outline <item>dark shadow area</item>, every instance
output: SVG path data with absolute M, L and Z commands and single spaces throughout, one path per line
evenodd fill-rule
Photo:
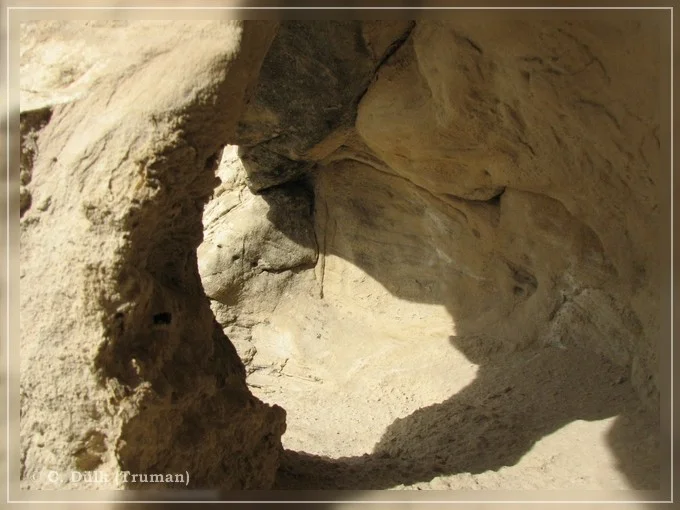
M 367 30 L 368 25 L 349 16 L 350 20 L 310 21 L 282 20 L 275 38 L 262 65 L 258 84 L 239 124 L 235 143 L 239 145 L 239 155 L 248 170 L 248 184 L 252 189 L 260 191 L 302 176 L 314 165 L 306 159 L 309 154 L 328 151 L 322 146 L 329 139 L 339 136 L 354 124 L 358 102 L 366 91 L 377 69 L 406 39 L 414 26 L 414 22 L 393 22 L 386 24 L 384 30 Z
M 313 207 L 314 191 L 307 180 L 302 179 L 264 190 L 260 194 L 265 200 L 270 208 L 267 212 L 267 219 L 275 226 L 277 230 L 300 247 L 310 250 L 318 250 L 316 236 L 314 230 L 314 211 Z M 310 267 L 302 266 L 308 270 Z

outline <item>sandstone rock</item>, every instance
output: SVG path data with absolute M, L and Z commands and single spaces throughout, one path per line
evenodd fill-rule
M 215 169 L 223 146 L 232 138 L 244 102 L 276 29 L 270 22 L 145 22 L 137 26 L 143 33 L 132 38 L 134 22 L 126 33 L 125 52 L 137 58 L 102 71 L 102 78 L 62 104 L 54 98 L 47 101 L 53 115 L 37 138 L 30 185 L 34 204 L 50 199 L 49 210 L 29 209 L 22 219 L 21 278 L 21 439 L 23 487 L 37 489 L 56 487 L 43 474 L 48 468 L 66 475 L 73 470 L 97 470 L 108 475 L 108 483 L 62 481 L 57 488 L 90 489 L 148 486 L 119 478 L 120 473 L 189 473 L 189 487 L 260 488 L 271 485 L 278 464 L 285 414 L 281 408 L 264 405 L 247 391 L 243 363 L 213 318 L 199 278 L 195 251 L 202 238 L 201 212 L 215 185 Z M 50 36 L 73 25 L 30 23 L 24 36 L 33 41 L 33 51 L 45 52 Z M 37 61 L 24 52 L 26 85 Z M 72 60 L 47 65 L 52 73 Z M 112 46 L 121 45 L 115 38 L 105 41 Z
M 204 241 L 198 251 L 201 278 L 208 297 L 223 304 L 235 305 L 246 299 L 245 294 L 260 295 L 259 302 L 275 302 L 278 294 L 275 287 L 251 289 L 259 281 L 279 280 L 276 275 L 286 278 L 286 273 L 313 268 L 317 259 L 317 246 L 312 220 L 312 204 L 310 192 L 295 184 L 280 186 L 256 195 L 243 188 L 243 184 L 247 178 L 243 166 L 233 157 L 224 157 L 218 175 L 224 179 L 222 189 L 218 188 L 219 197 L 206 210 L 204 221 L 206 225 Z M 274 279 L 265 277 L 274 274 Z M 234 173 L 226 175 L 229 170 Z
M 276 487 L 299 488 L 544 488 L 559 461 L 545 457 L 545 436 L 562 457 L 586 464 L 592 448 L 603 459 L 609 447 L 625 475 L 598 478 L 599 465 L 573 483 L 580 488 L 652 488 L 658 481 L 658 344 L 661 328 L 661 113 L 658 97 L 662 61 L 656 18 L 547 20 L 461 12 L 452 20 L 305 22 L 236 22 L 27 24 L 23 33 L 22 65 L 21 420 L 22 477 L 26 488 L 50 488 L 36 473 L 47 465 L 56 470 L 95 469 L 109 473 L 190 471 L 193 487 L 256 488 L 272 486 L 281 454 L 281 434 L 287 449 Z M 575 468 L 554 471 L 571 485 Z M 48 40 L 66 57 L 50 60 Z M 98 28 L 92 39 L 80 38 L 82 28 Z M 525 473 L 547 478 L 528 484 Z
M 507 260 L 514 280 L 530 273 L 538 293 L 532 297 L 518 287 L 522 299 L 513 315 L 521 322 L 503 319 L 508 328 L 501 336 L 523 329 L 528 340 L 542 336 L 535 326 L 549 322 L 556 314 L 549 309 L 589 288 L 601 289 L 600 299 L 592 300 L 587 320 L 597 329 L 608 328 L 599 321 L 609 313 L 611 299 L 619 303 L 637 341 L 606 347 L 606 335 L 591 335 L 587 342 L 596 350 L 619 351 L 618 359 L 636 359 L 649 368 L 655 361 L 661 275 L 658 248 L 660 160 L 658 91 L 660 58 L 655 23 L 614 20 L 545 22 L 539 30 L 533 22 L 484 16 L 484 21 L 471 15 L 452 21 L 420 21 L 408 41 L 386 62 L 360 104 L 356 128 L 366 143 L 393 172 L 441 199 L 452 197 L 469 201 L 498 203 L 499 223 L 493 234 L 493 251 Z M 655 403 L 657 397 L 654 369 L 645 376 L 637 373 L 634 384 Z M 514 283 L 504 284 L 494 300 L 500 304 L 517 299 Z M 464 325 L 470 315 L 453 310 L 454 322 Z M 580 321 L 572 326 L 581 333 L 584 326 Z M 640 66 L 629 65 L 633 58 Z
M 21 158 L 20 159 L 20 215 L 22 216 L 30 207 L 32 203 L 32 197 L 28 186 L 31 181 L 33 164 L 38 152 L 37 141 L 38 134 L 49 121 L 52 113 L 51 108 L 47 107 L 35 110 L 22 111 L 20 117 Z
M 497 453 L 506 448 L 511 466 L 542 437 L 571 422 L 632 414 L 636 396 L 624 396 L 631 388 L 605 390 L 609 376 L 633 387 L 653 418 L 659 405 L 657 357 L 661 295 L 659 184 L 661 180 L 660 109 L 657 100 L 661 61 L 655 20 L 536 20 L 459 13 L 455 21 L 421 20 L 402 31 L 378 22 L 364 22 L 361 33 L 378 72 L 358 99 L 357 120 L 336 129 L 323 129 L 324 109 L 307 95 L 301 104 L 261 93 L 246 117 L 253 130 L 240 149 L 241 162 L 225 162 L 224 172 L 246 172 L 229 193 L 244 204 L 258 203 L 251 193 L 296 182 L 313 189 L 314 221 L 318 259 L 314 268 L 281 279 L 281 274 L 250 275 L 210 246 L 218 239 L 225 253 L 275 253 L 283 265 L 295 252 L 295 236 L 273 236 L 275 248 L 262 245 L 262 224 L 270 231 L 289 229 L 282 217 L 262 220 L 230 208 L 221 218 L 206 216 L 207 240 L 199 251 L 203 279 L 221 323 L 240 337 L 240 352 L 249 359 L 248 380 L 262 398 L 282 404 L 289 412 L 285 444 L 290 450 L 281 475 L 287 487 L 356 488 L 417 487 L 444 469 L 457 475 L 474 464 L 482 483 L 498 486 L 503 475 L 483 478 L 481 470 L 499 470 Z M 503 424 L 492 441 L 484 435 L 453 445 L 467 411 L 482 423 L 495 416 L 485 402 L 469 408 L 496 386 L 498 373 L 537 395 L 537 416 L 560 413 L 559 420 Z M 332 76 L 346 64 L 333 65 L 290 42 L 290 48 L 267 57 L 272 69 L 299 50 L 301 62 L 319 65 Z M 268 77 L 278 90 L 300 89 L 308 68 Z M 295 34 L 325 35 L 331 52 L 345 43 L 341 33 L 309 27 Z M 654 486 L 654 478 L 633 469 L 619 444 L 620 461 L 633 475 L 633 486 Z M 569 406 L 560 407 L 555 376 L 569 382 Z M 431 468 L 436 449 L 445 449 L 451 456 Z M 395 459 L 410 451 L 403 463 L 377 458 L 386 451 Z M 464 387 L 476 395 L 459 409 Z M 211 208 L 236 203 L 222 194 Z M 579 384 L 592 376 L 601 381 L 585 388 Z M 462 455 L 479 460 L 461 466 Z M 516 441 L 524 427 L 535 431 Z M 648 425 L 637 425 L 642 436 Z M 492 452 L 480 461 L 480 451 Z M 476 378 L 468 372 L 478 365 Z
M 311 167 L 310 161 L 321 159 L 338 147 L 355 119 L 357 102 L 366 90 L 380 61 L 389 54 L 395 41 L 406 36 L 413 22 L 400 22 L 364 24 L 360 21 L 284 21 L 281 26 L 264 62 L 257 88 L 240 122 L 236 142 L 241 146 L 240 155 L 248 171 L 248 185 L 255 191 L 286 182 L 303 174 Z

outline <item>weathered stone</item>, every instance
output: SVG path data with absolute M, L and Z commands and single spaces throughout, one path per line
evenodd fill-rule
M 283 21 L 263 64 L 261 75 L 253 97 L 240 122 L 236 141 L 242 148 L 243 161 L 249 176 L 248 184 L 255 191 L 287 181 L 304 173 L 312 166 L 306 161 L 321 159 L 339 146 L 354 122 L 358 101 L 366 90 L 381 60 L 394 50 L 394 45 L 409 32 L 413 22 L 370 23 L 366 24 L 360 21 Z
M 222 161 L 221 171 L 217 173 L 222 179 L 222 184 L 218 189 L 219 199 L 212 203 L 205 213 L 206 236 L 198 251 L 200 272 L 206 293 L 213 300 L 234 306 L 248 294 L 263 302 L 274 302 L 273 296 L 279 295 L 273 286 L 266 289 L 258 288 L 256 292 L 248 288 L 263 281 L 272 281 L 267 275 L 273 275 L 276 280 L 285 279 L 289 272 L 313 268 L 317 260 L 317 248 L 312 217 L 313 205 L 310 192 L 300 184 L 288 184 L 276 187 L 255 195 L 241 188 L 248 179 L 247 174 L 237 159 L 227 156 Z M 232 175 L 225 174 L 231 170 Z
M 489 200 L 503 189 L 498 208 L 500 222 L 493 237 L 493 251 L 521 267 L 525 258 L 535 269 L 539 295 L 514 309 L 513 316 L 526 318 L 509 328 L 528 332 L 527 340 L 542 337 L 535 326 L 549 323 L 557 312 L 539 313 L 537 308 L 575 298 L 585 289 L 599 289 L 583 319 L 572 325 L 580 332 L 594 326 L 588 342 L 594 350 L 621 351 L 618 360 L 636 359 L 646 367 L 654 363 L 659 325 L 661 270 L 658 245 L 660 164 L 658 91 L 660 58 L 656 21 L 598 20 L 549 21 L 538 27 L 533 22 L 490 16 L 481 18 L 470 15 L 451 21 L 419 21 L 410 38 L 384 66 L 360 104 L 356 127 L 367 145 L 385 162 L 391 171 L 442 199 Z M 638 338 L 634 344 L 622 339 L 615 348 L 606 334 L 611 300 L 616 301 L 632 330 L 625 334 Z M 634 384 L 654 402 L 659 398 L 652 386 L 657 374 L 634 375 Z M 502 289 L 494 301 L 514 300 L 512 284 Z M 454 320 L 465 323 L 467 315 L 453 312 Z
M 272 485 L 281 449 L 280 438 L 285 429 L 285 411 L 262 403 L 248 392 L 243 364 L 212 315 L 199 278 L 195 251 L 202 239 L 202 211 L 216 183 L 214 170 L 223 146 L 232 138 L 249 88 L 254 82 L 277 25 L 267 22 L 140 23 L 146 37 L 137 39 L 138 60 L 98 81 L 81 96 L 53 107 L 52 117 L 38 137 L 31 182 L 34 203 L 49 203 L 48 212 L 28 210 L 21 240 L 22 291 L 21 296 L 21 439 L 23 487 L 36 489 L 55 488 L 83 489 L 177 487 L 174 483 L 143 484 L 121 473 L 189 473 L 189 487 L 264 488 Z M 74 470 L 95 469 L 108 477 L 106 482 L 66 478 L 56 484 L 42 475 L 50 469 L 65 475 Z M 32 36 L 41 39 L 72 25 L 31 23 Z M 28 215 L 41 221 L 26 222 Z
M 585 487 L 654 487 L 658 482 L 658 344 L 663 273 L 660 252 L 661 113 L 657 94 L 662 63 L 656 19 L 540 20 L 457 13 L 456 20 L 422 20 L 398 34 L 379 21 L 362 24 L 378 72 L 360 98 L 355 125 L 323 130 L 317 97 L 304 96 L 305 112 L 292 114 L 284 95 L 259 98 L 268 107 L 250 118 L 253 133 L 268 133 L 240 150 L 242 162 L 224 162 L 223 173 L 246 173 L 212 204 L 256 203 L 252 191 L 283 189 L 287 181 L 312 184 L 318 261 L 311 271 L 251 274 L 216 254 L 212 244 L 218 238 L 224 252 L 279 254 L 282 263 L 295 252 L 293 236 L 272 237 L 274 246 L 263 243 L 261 229 L 286 231 L 284 217 L 259 219 L 265 211 L 230 209 L 219 218 L 206 215 L 206 241 L 201 248 L 202 276 L 222 325 L 239 336 L 239 348 L 248 361 L 248 380 L 260 395 L 283 405 L 289 411 L 286 455 L 278 484 L 290 488 L 418 488 L 445 472 L 450 487 L 468 486 L 462 475 L 471 471 L 480 487 L 557 487 L 543 471 L 534 485 L 533 470 L 520 464 L 545 438 L 574 425 L 563 454 L 576 464 L 559 464 L 565 484 L 571 476 L 602 462 L 572 453 L 577 423 L 614 421 L 613 436 L 641 437 L 641 443 L 608 440 L 602 451 L 612 451 L 630 480 L 604 482 L 597 473 L 573 483 Z M 281 90 L 304 88 L 295 69 L 269 78 Z M 330 75 L 345 67 L 328 65 Z M 301 62 L 308 62 L 309 52 L 301 51 Z M 315 31 L 312 23 L 297 35 Z M 534 462 L 553 463 L 537 454 Z
M 20 167 L 20 216 L 23 217 L 24 213 L 32 206 L 32 198 L 30 190 L 27 186 L 31 183 L 33 165 L 34 161 L 37 156 L 38 149 L 37 140 L 39 133 L 45 126 L 49 122 L 52 112 L 51 108 L 46 107 L 35 110 L 22 111 L 20 115 L 20 134 L 21 144 Z
M 663 274 L 661 250 L 662 113 L 658 99 L 662 64 L 658 12 L 638 19 L 536 19 L 460 12 L 452 20 L 282 22 L 277 33 L 275 23 L 28 23 L 23 32 L 22 96 L 21 381 L 22 478 L 27 489 L 53 486 L 35 475 L 41 469 L 93 469 L 110 474 L 190 471 L 193 487 L 261 488 L 273 485 L 286 417 L 274 402 L 288 409 L 287 452 L 277 486 L 301 488 L 505 488 L 555 488 L 551 467 L 560 466 L 562 482 L 590 488 L 653 488 L 658 482 L 659 347 Z M 68 488 L 146 487 L 131 480 L 111 484 L 69 483 Z M 49 44 L 62 49 L 63 61 L 47 61 Z M 90 44 L 77 31 L 96 27 Z M 612 474 L 621 467 L 629 481 Z M 595 471 L 581 479 L 583 465 Z

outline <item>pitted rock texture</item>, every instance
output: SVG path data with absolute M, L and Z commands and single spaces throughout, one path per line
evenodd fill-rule
M 31 183 L 33 164 L 38 152 L 37 140 L 39 132 L 49 122 L 52 112 L 50 107 L 40 108 L 41 109 L 22 111 L 20 117 L 20 130 L 21 146 L 20 169 L 20 217 L 32 206 L 32 198 L 29 185 Z M 41 206 L 44 208 L 49 204 Z
M 281 449 L 280 437 L 285 429 L 285 412 L 280 407 L 265 405 L 248 391 L 242 362 L 212 314 L 199 277 L 195 251 L 202 239 L 202 211 L 216 184 L 215 170 L 225 144 L 233 137 L 236 124 L 277 26 L 269 22 L 123 22 L 125 35 L 141 30 L 145 37 L 136 39 L 135 59 L 122 66 L 99 69 L 99 79 L 62 103 L 59 98 L 50 103 L 51 117 L 36 137 L 24 137 L 24 153 L 32 164 L 30 185 L 34 204 L 50 203 L 49 208 L 30 208 L 22 217 L 21 252 L 21 439 L 23 488 L 41 489 L 173 488 L 173 483 L 145 485 L 121 478 L 120 473 L 189 473 L 189 487 L 266 488 L 273 483 Z M 34 22 L 25 26 L 26 37 L 34 41 L 33 51 L 45 50 L 52 34 L 72 33 L 80 26 L 87 46 L 87 22 L 51 23 Z M 109 480 L 72 481 L 69 472 L 95 469 Z M 22 86 L 31 90 L 30 67 L 37 64 L 26 56 Z M 41 475 L 49 468 L 65 476 L 57 483 Z M 58 74 L 63 61 L 39 68 Z M 79 46 L 77 38 L 65 46 Z

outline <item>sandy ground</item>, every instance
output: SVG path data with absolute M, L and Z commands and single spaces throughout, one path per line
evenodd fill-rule
M 370 308 L 360 299 L 341 299 L 345 290 L 336 286 L 336 295 L 327 290 L 325 300 L 301 291 L 284 298 L 266 322 L 255 326 L 247 343 L 258 351 L 249 366 L 248 382 L 253 392 L 263 400 L 286 408 L 288 428 L 283 440 L 286 450 L 276 487 L 282 489 L 506 489 L 654 489 L 658 487 L 658 417 L 643 410 L 623 370 L 599 356 L 585 350 L 542 347 L 527 351 L 473 354 L 474 364 L 464 353 L 474 352 L 451 333 L 456 331 L 443 307 L 395 301 Z M 239 341 L 239 328 L 226 330 Z M 245 342 L 235 342 L 241 351 Z

